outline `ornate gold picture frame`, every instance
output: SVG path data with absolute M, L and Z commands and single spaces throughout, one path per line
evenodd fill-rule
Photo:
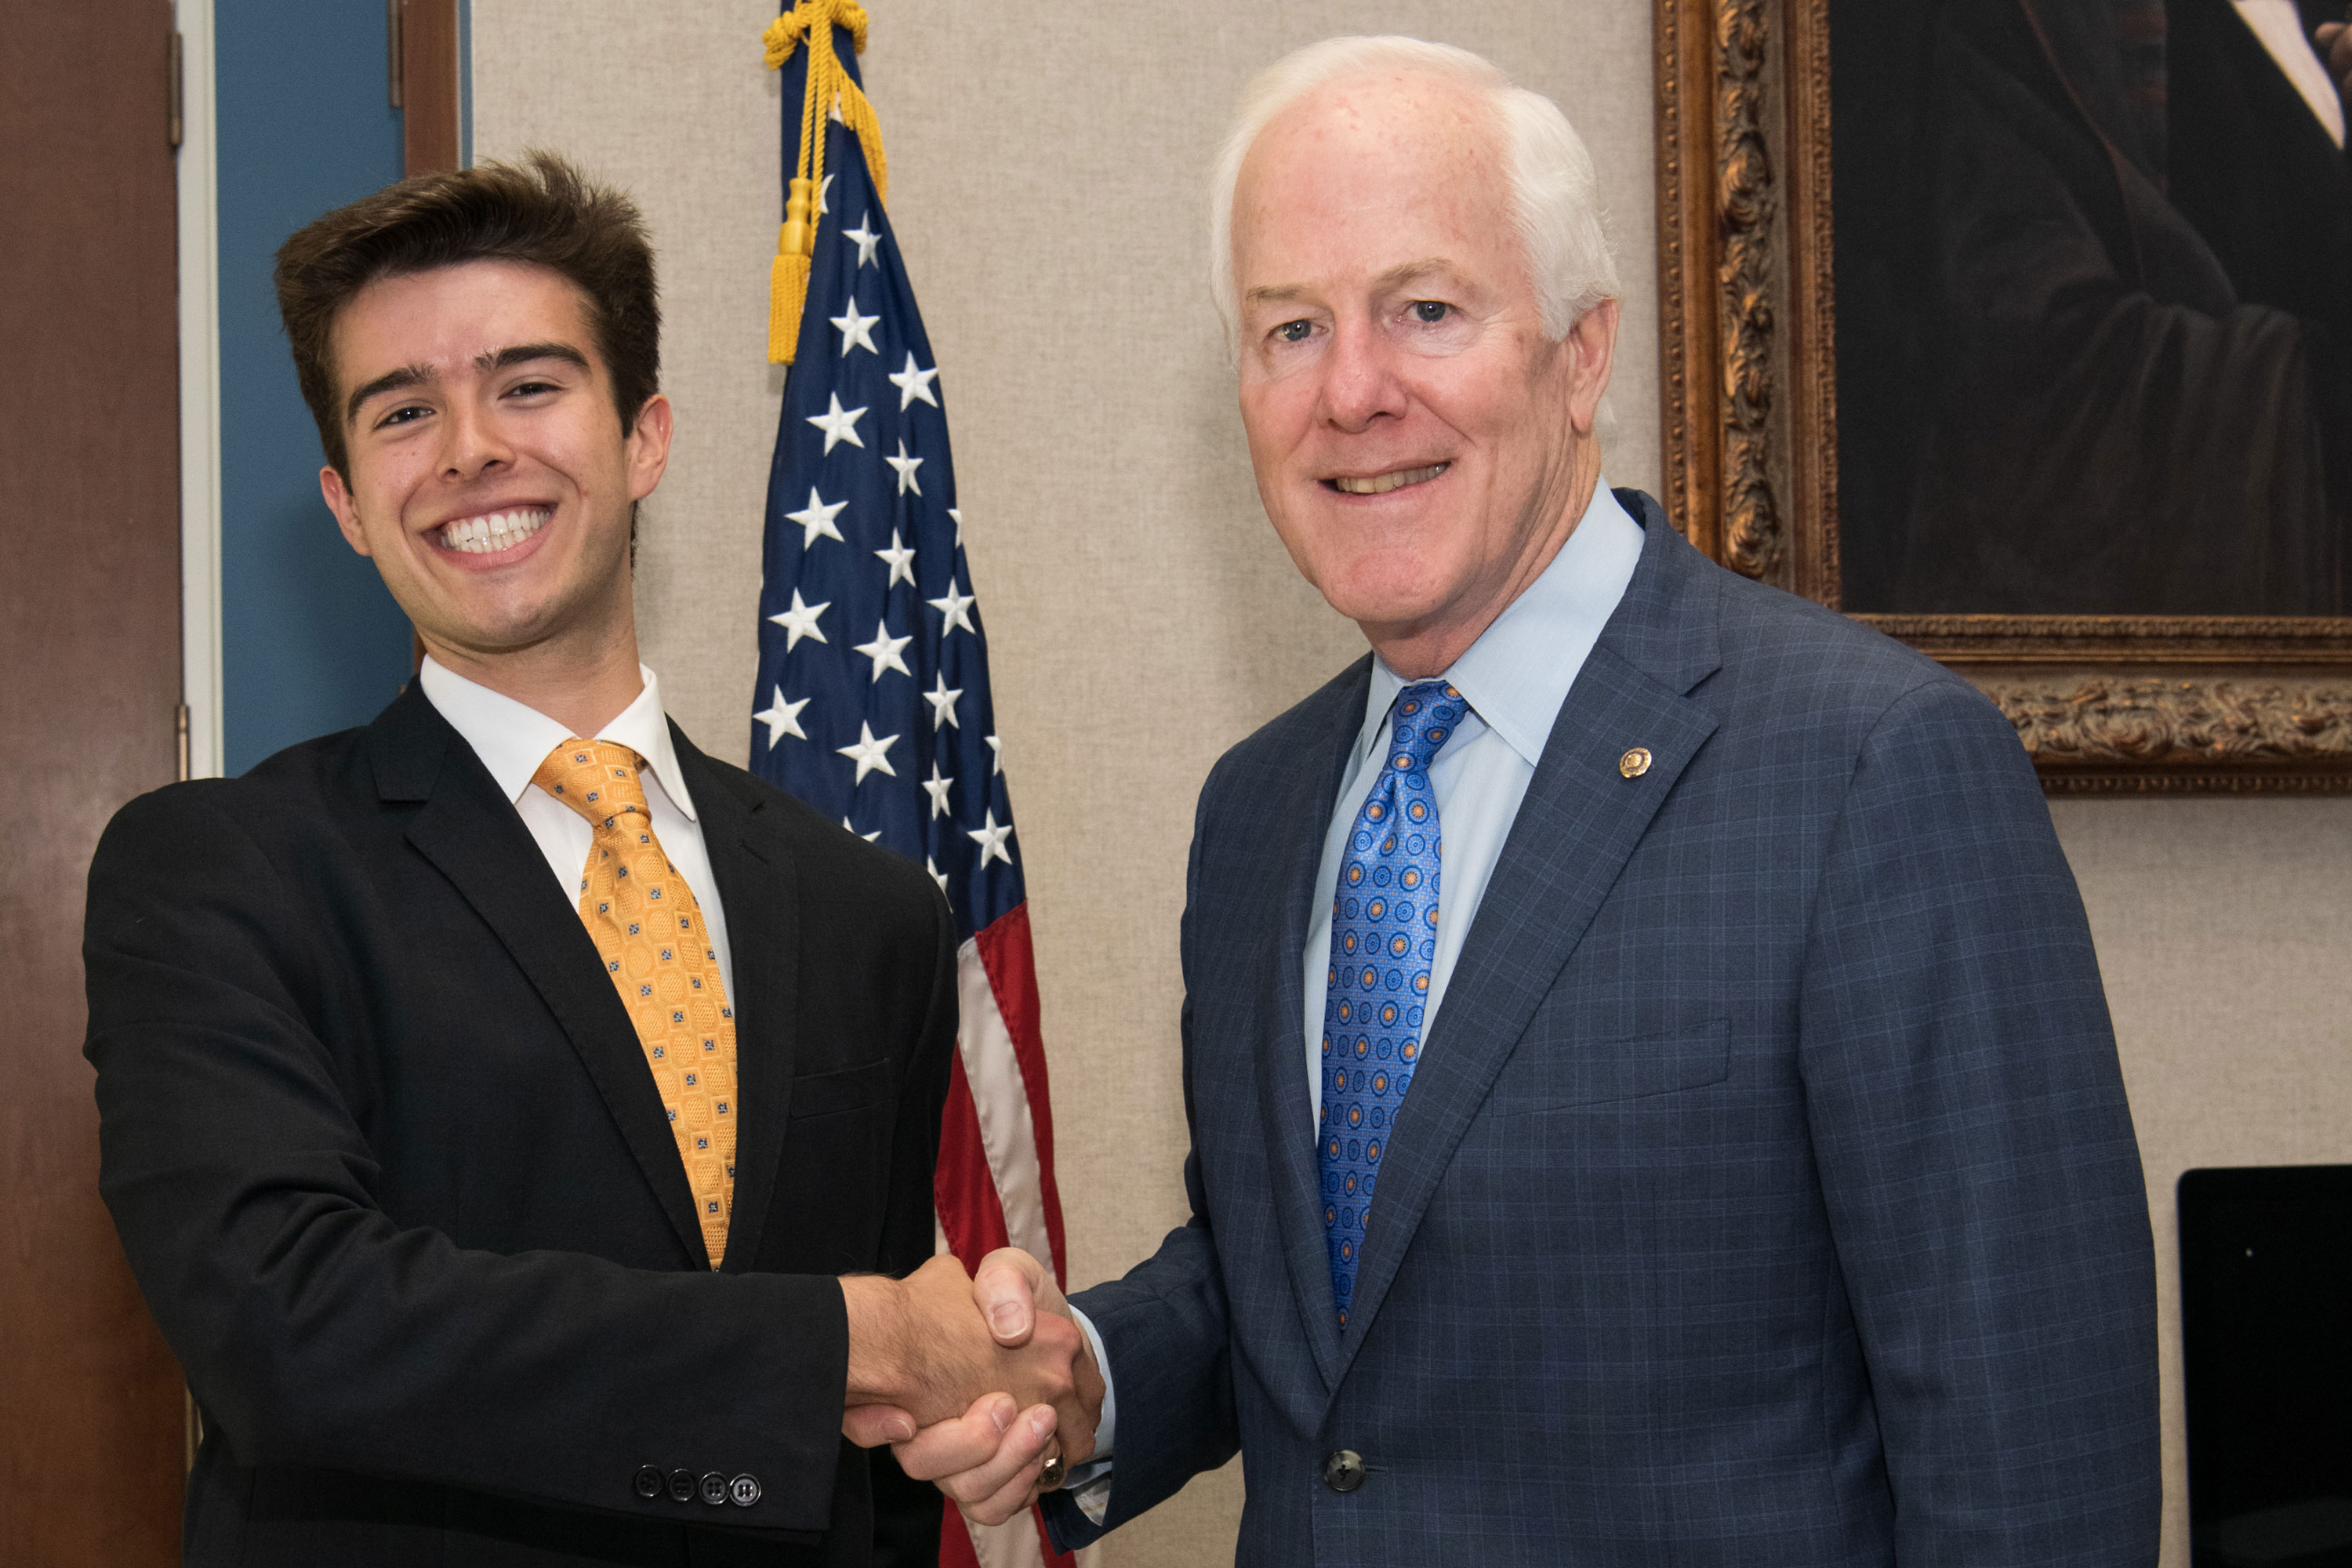
M 1841 605 L 1832 163 L 1832 122 L 1830 0 L 1655 0 L 1658 181 L 1665 507 L 1679 530 L 1717 562 L 1834 608 Z M 1863 615 L 1857 617 L 1949 665 L 1985 692 L 2010 716 L 2051 795 L 2185 793 L 2352 793 L 2352 616 Z

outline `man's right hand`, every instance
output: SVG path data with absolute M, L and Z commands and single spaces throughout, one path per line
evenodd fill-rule
M 1005 1394 L 992 1391 L 952 1417 L 917 1425 L 907 1409 L 868 1407 L 847 1412 L 844 1432 L 866 1447 L 889 1440 L 903 1469 L 912 1478 L 935 1481 L 970 1517 L 983 1523 L 1001 1523 L 1025 1509 L 1037 1495 L 1044 1463 L 1054 1456 L 1074 1468 L 1090 1454 L 1105 1387 L 1083 1331 L 1078 1330 L 1053 1278 L 1035 1258 L 1017 1249 L 1003 1249 L 984 1258 L 966 1300 L 985 1317 L 997 1346 L 1024 1353 L 1042 1345 L 1059 1365 L 1065 1336 L 1076 1335 L 1076 1345 L 1068 1352 L 1076 1409 L 1051 1400 L 1024 1408 Z
M 2352 111 L 2352 26 L 2346 22 L 2330 22 L 2319 26 L 2316 35 L 2317 48 L 2331 78 L 2336 81 L 2339 95 L 2345 101 L 2348 111 Z
M 1049 1410 L 1055 1442 L 1038 1444 L 1038 1463 L 1049 1448 L 1073 1467 L 1091 1453 L 1104 1385 L 1085 1334 L 1076 1326 L 1050 1275 L 1028 1254 L 1005 1248 L 983 1260 L 977 1284 L 950 1255 L 937 1256 L 901 1283 L 879 1277 L 851 1277 L 842 1279 L 851 1344 L 843 1432 L 863 1447 L 885 1441 L 913 1446 L 919 1429 L 986 1425 L 992 1433 L 1003 1431 L 986 1417 L 1000 1407 L 990 1396 L 1009 1395 L 1014 1409 Z M 1007 1413 L 1004 1426 L 1028 1428 Z

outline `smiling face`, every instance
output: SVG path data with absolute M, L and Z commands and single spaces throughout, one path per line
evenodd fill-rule
M 529 654 L 589 665 L 625 658 L 630 679 L 636 670 L 628 549 L 633 504 L 655 489 L 666 463 L 671 419 L 666 398 L 651 397 L 625 437 L 587 321 L 585 295 L 549 268 L 500 261 L 475 261 L 373 282 L 336 315 L 331 358 L 348 447 L 348 476 L 322 468 L 321 489 L 352 547 L 373 559 L 392 594 L 440 661 L 479 679 L 500 660 Z
M 1613 301 L 1598 306 L 1562 341 L 1549 340 L 1512 214 L 1502 128 L 1494 110 L 1465 88 L 1436 78 L 1403 75 L 1344 80 L 1318 89 L 1271 120 L 1242 163 L 1232 225 L 1240 339 L 1240 402 L 1262 500 L 1292 560 L 1337 610 L 1357 622 L 1394 670 L 1411 679 L 1443 671 L 1549 563 L 1580 516 L 1599 471 L 1593 417 L 1607 380 L 1616 320 Z

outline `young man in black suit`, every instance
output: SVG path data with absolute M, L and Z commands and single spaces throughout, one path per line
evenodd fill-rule
M 124 808 L 92 866 L 86 948 L 107 1199 L 141 1284 L 205 1416 L 185 1522 L 190 1563 L 866 1563 L 877 1555 L 868 1464 L 840 1435 L 845 1405 L 890 1402 L 936 1416 L 1003 1387 L 1080 1413 L 1087 1358 L 1076 1333 L 1018 1363 L 994 1348 L 954 1260 L 934 1258 L 930 1183 L 957 1011 L 948 911 L 926 875 L 698 749 L 663 715 L 657 681 L 638 662 L 630 574 L 635 508 L 662 477 L 674 416 L 660 391 L 653 260 L 634 207 L 550 157 L 408 181 L 312 223 L 280 251 L 278 289 L 303 388 L 327 451 L 320 487 L 347 541 L 376 563 L 426 648 L 418 679 L 370 726 L 293 747 L 237 779 L 174 785 Z M 918 1498 L 889 1540 L 936 1543 L 936 1504 Z

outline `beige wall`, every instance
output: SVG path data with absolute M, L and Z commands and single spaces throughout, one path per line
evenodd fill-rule
M 1174 936 L 1192 798 L 1217 752 L 1322 681 L 1361 647 L 1289 569 L 1256 504 L 1202 273 L 1202 181 L 1225 111 L 1246 76 L 1289 47 L 1338 31 L 1403 30 L 1477 48 L 1562 104 L 1592 147 L 1628 284 L 1609 460 L 1612 480 L 1655 487 L 1659 462 L 1647 0 L 1288 0 L 1278 7 L 1240 0 L 1045 0 L 1015 12 L 977 0 L 875 1 L 866 79 L 890 154 L 893 217 L 937 352 L 1032 896 L 1074 1283 L 1120 1272 L 1181 1218 Z M 681 430 L 669 478 L 646 509 L 640 619 L 678 719 L 715 752 L 740 759 L 748 746 L 761 505 L 782 380 L 764 362 L 765 280 L 778 218 L 778 93 L 758 48 L 772 1 L 474 0 L 475 127 L 478 157 L 547 144 L 635 192 L 653 224 L 664 267 L 668 384 Z M 2341 951 L 2352 919 L 2352 803 L 2070 804 L 2058 814 L 2101 940 L 2169 1269 L 2169 1183 L 2187 1164 L 2352 1157 Z M 1222 1561 L 1229 1551 L 1240 1488 L 1231 1468 L 1106 1544 L 1101 1561 L 1117 1566 Z
M 2140 1143 L 2157 1240 L 2166 1432 L 2167 1568 L 2185 1568 L 2186 1475 L 2181 1417 L 2174 1184 L 2181 1172 L 2196 1166 L 2352 1162 L 2352 800 L 2216 800 L 2059 802 L 2053 812 L 2091 917 Z

